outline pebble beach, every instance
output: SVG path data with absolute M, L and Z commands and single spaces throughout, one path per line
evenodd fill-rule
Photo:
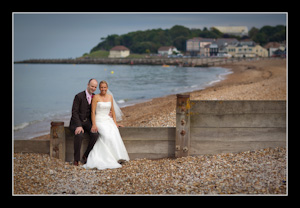
M 264 194 L 268 195 L 287 194 L 286 189 L 286 148 L 269 148 L 255 151 L 248 151 L 235 154 L 231 153 L 227 153 L 212 155 L 191 156 L 183 158 L 173 159 L 169 158 L 156 160 L 143 159 L 131 160 L 123 165 L 122 168 L 102 170 L 86 170 L 80 166 L 74 166 L 70 163 L 66 163 L 45 154 L 23 153 L 14 153 L 14 194 L 19 195 L 25 195 L 29 194 L 40 195 L 149 195 L 218 195 L 225 194 L 230 195 L 234 194 L 241 195 L 255 195 Z
M 75 166 L 50 157 L 44 154 L 26 153 L 14 153 L 13 164 L 13 194 L 18 195 L 127 195 L 214 195 L 225 194 L 230 195 L 234 194 L 241 195 L 287 195 L 287 182 L 286 167 L 287 161 L 286 148 L 279 147 L 236 153 L 227 153 L 212 155 L 191 156 L 183 158 L 165 158 L 157 160 L 142 159 L 132 160 L 124 164 L 122 168 L 107 170 L 86 170 L 79 166 Z M 226 79 L 215 84 L 205 89 L 188 93 L 192 100 L 287 100 L 286 69 L 286 59 L 268 59 L 266 60 L 243 61 L 222 66 L 231 69 L 233 73 L 228 75 Z M 120 124 L 127 126 L 151 127 L 160 126 L 175 126 L 176 120 L 176 95 L 170 95 L 123 108 L 124 118 Z M 49 135 L 46 135 L 35 139 L 49 139 Z

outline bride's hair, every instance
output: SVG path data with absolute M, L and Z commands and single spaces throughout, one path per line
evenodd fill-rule
M 106 84 L 108 88 L 108 83 L 104 80 L 102 80 L 99 84 L 99 89 L 101 84 Z

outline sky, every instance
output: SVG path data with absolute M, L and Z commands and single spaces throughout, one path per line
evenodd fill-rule
M 287 21 L 287 13 L 13 13 L 13 36 L 12 40 L 14 56 L 14 61 L 18 61 L 28 59 L 59 58 L 74 58 L 82 56 L 85 53 L 89 53 L 92 48 L 102 41 L 100 39 L 112 34 L 116 34 L 120 35 L 139 30 L 158 29 L 168 29 L 176 25 L 181 25 L 190 28 L 197 28 L 202 29 L 205 27 L 209 28 L 213 26 L 247 26 L 249 31 L 253 27 L 260 28 L 266 25 L 274 26 L 279 25 L 286 25 Z

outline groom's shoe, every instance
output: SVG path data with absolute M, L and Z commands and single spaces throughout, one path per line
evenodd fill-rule
M 82 158 L 83 165 L 84 164 L 86 164 L 87 160 L 87 158 L 84 154 Z
M 122 159 L 118 160 L 119 165 L 120 164 L 124 164 L 122 163 L 128 162 L 126 160 Z
M 76 166 L 78 166 L 78 161 L 74 161 L 73 165 L 74 164 Z

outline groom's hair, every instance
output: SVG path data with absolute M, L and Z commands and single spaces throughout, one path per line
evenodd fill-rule
M 94 78 L 91 78 L 88 83 L 89 85 L 92 80 L 98 81 Z

